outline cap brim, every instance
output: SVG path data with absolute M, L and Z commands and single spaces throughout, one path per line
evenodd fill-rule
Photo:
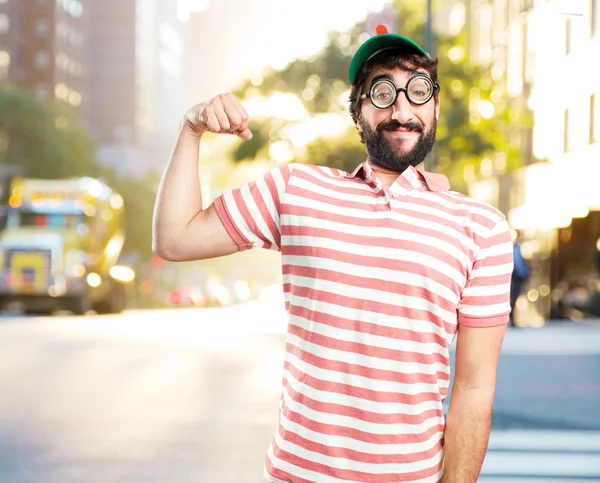
M 422 55 L 429 57 L 429 54 L 415 42 L 407 38 L 397 34 L 381 34 L 370 38 L 361 45 L 355 54 L 351 62 L 349 73 L 350 84 L 354 85 L 358 73 L 360 69 L 368 60 L 381 51 L 385 49 L 395 48 Z

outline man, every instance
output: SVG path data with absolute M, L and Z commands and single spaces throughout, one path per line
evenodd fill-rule
M 352 88 L 350 111 L 366 147 L 367 160 L 352 173 L 312 165 L 294 164 L 279 167 L 252 183 L 218 197 L 211 206 L 202 207 L 197 161 L 200 139 L 208 132 L 234 134 L 245 140 L 252 138 L 245 109 L 232 94 L 221 95 L 188 110 L 158 193 L 154 224 L 154 251 L 163 258 L 179 261 L 216 257 L 255 247 L 280 250 L 286 306 L 289 318 L 278 428 L 265 458 L 265 476 L 269 482 L 422 482 L 469 483 L 477 480 L 488 443 L 497 363 L 510 310 L 509 294 L 512 259 L 511 236 L 504 216 L 489 206 L 449 190 L 446 177 L 424 171 L 422 162 L 433 145 L 440 106 L 436 63 L 412 40 L 385 32 L 366 41 L 355 54 L 349 71 Z M 449 390 L 449 347 L 458 332 L 453 391 L 446 424 L 442 404 Z

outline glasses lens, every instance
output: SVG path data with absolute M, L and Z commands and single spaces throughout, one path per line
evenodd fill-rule
M 382 80 L 377 82 L 372 86 L 370 94 L 371 100 L 373 104 L 377 107 L 381 108 L 385 108 L 391 106 L 394 102 L 395 98 L 396 90 L 392 83 L 386 80 Z
M 432 97 L 433 93 L 433 83 L 428 77 L 420 76 L 411 79 L 408 84 L 407 89 L 409 100 L 415 104 L 422 104 L 428 101 Z

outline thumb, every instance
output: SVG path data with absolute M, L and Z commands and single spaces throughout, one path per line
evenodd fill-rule
M 237 133 L 237 136 L 246 141 L 251 140 L 253 136 L 251 131 L 249 131 L 251 130 L 247 128 Z

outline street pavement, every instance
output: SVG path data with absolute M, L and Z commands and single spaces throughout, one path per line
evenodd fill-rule
M 275 429 L 283 353 L 285 323 L 280 305 L 269 299 L 223 309 L 132 311 L 116 316 L 0 317 L 0 483 L 205 483 L 263 483 L 262 466 L 265 452 Z M 600 481 L 600 321 L 583 324 L 556 323 L 541 329 L 508 329 L 499 368 L 492 435 L 480 483 L 556 483 Z

